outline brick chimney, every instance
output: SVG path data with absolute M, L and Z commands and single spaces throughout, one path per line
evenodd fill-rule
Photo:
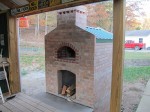
M 78 6 L 78 7 L 69 8 L 60 10 L 56 13 L 58 13 L 57 16 L 57 25 L 60 26 L 66 25 L 69 26 L 75 25 L 81 28 L 85 29 L 87 25 L 87 18 L 86 11 L 86 7 L 82 6 Z

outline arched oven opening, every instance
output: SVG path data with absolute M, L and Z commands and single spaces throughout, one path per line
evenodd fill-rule
M 67 46 L 62 46 L 64 47 L 59 48 L 57 52 L 57 58 L 60 59 L 70 60 L 74 60 L 76 57 L 76 53 L 72 48 Z

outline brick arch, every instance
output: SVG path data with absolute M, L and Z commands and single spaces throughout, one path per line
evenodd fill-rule
M 63 42 L 59 44 L 57 48 L 56 46 L 55 53 L 55 59 L 58 61 L 69 62 L 74 63 L 78 62 L 79 58 L 79 52 L 72 44 L 64 42 Z M 61 48 L 65 46 L 68 47 L 74 50 L 75 52 L 75 58 L 71 60 L 65 59 L 61 59 L 56 56 L 58 56 L 58 52 L 57 51 Z
M 74 69 L 67 67 L 62 67 L 58 69 L 57 70 L 57 71 L 64 70 L 69 71 L 76 75 L 77 77 L 79 74 L 79 72 Z

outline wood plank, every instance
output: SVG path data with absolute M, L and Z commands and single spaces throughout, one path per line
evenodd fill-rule
M 60 111 L 59 111 L 53 107 L 50 106 L 44 103 L 29 96 L 21 93 L 22 94 L 17 94 L 15 98 L 11 100 L 10 100 L 2 105 L 4 109 L 3 110 L 9 109 L 10 110 L 12 111 L 5 111 L 8 112 L 62 112 Z M 2 108 L 0 105 L 0 109 Z
M 14 106 L 7 102 L 2 105 L 4 106 L 13 112 L 22 112 L 22 110 L 20 110 Z
M 14 101 L 16 100 L 10 100 L 9 103 L 15 107 L 21 110 L 23 111 L 21 112 L 33 112 L 23 106 L 16 102 Z
M 18 97 L 22 97 L 26 99 L 31 100 L 31 101 L 36 103 L 40 103 L 40 101 L 29 96 L 25 94 L 21 93 L 17 94 Z
M 10 0 L 0 0 L 1 3 L 5 5 L 9 8 L 13 8 L 18 7 L 20 6 L 14 3 Z
M 17 96 L 17 98 L 18 98 L 23 101 L 27 103 L 30 105 L 44 112 L 55 112 L 55 111 L 53 111 L 53 109 L 50 108 L 49 110 L 48 108 L 44 107 L 42 105 L 40 105 L 40 102 L 35 102 L 36 100 L 34 100 L 31 98 L 31 99 L 25 98 L 25 97 Z M 31 99 L 32 99 L 32 100 Z
M 56 111 L 59 112 L 59 110 L 53 107 L 42 102 L 27 95 L 22 93 L 20 93 L 16 96 L 21 97 L 22 97 L 29 100 L 42 106 L 48 109 L 56 112 Z
M 9 110 L 9 109 L 2 105 L 0 105 L 0 111 L 5 112 L 13 112 Z
M 120 112 L 121 108 L 122 92 L 122 81 L 123 75 L 122 77 L 123 71 L 123 67 L 124 51 L 124 40 L 125 30 L 124 32 L 125 24 L 124 26 L 125 22 L 124 20 L 125 16 L 125 0 L 114 0 L 113 11 L 113 18 L 114 16 L 113 23 L 113 36 L 114 34 L 113 43 L 113 55 L 112 78 L 111 95 L 111 99 L 110 112 Z
M 36 0 L 27 0 L 28 2 L 32 2 Z
M 20 83 L 20 73 L 19 68 L 18 49 L 18 44 L 17 29 L 17 25 L 18 23 L 16 18 L 14 17 L 9 17 L 9 31 L 8 29 L 9 33 L 9 59 L 8 59 L 10 66 L 10 73 L 9 71 L 10 77 L 9 76 L 10 82 L 10 86 L 12 93 L 17 93 L 21 91 L 20 86 L 21 86 Z
M 43 112 L 38 109 L 34 107 L 23 101 L 18 98 L 15 98 L 14 101 L 25 107 L 34 112 Z
M 22 97 L 16 97 L 19 99 L 25 102 L 34 107 L 40 109 L 38 107 L 38 103 L 34 102 L 31 101 Z

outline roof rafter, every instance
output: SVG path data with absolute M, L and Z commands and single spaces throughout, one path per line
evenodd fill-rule
M 36 0 L 27 0 L 28 2 L 32 2 Z
M 10 0 L 0 0 L 1 3 L 10 8 L 15 8 L 20 6 L 16 4 Z

